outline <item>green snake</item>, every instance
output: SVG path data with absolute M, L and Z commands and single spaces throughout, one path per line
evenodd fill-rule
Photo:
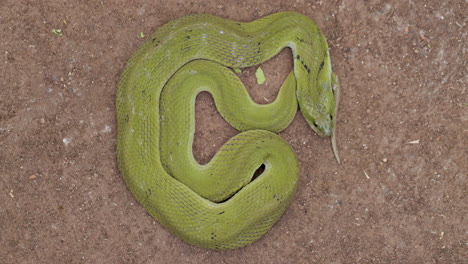
M 333 138 L 336 118 L 338 82 L 331 68 L 330 56 L 326 40 L 315 23 L 306 16 L 292 12 L 283 12 L 270 15 L 252 22 L 244 23 L 224 19 L 210 15 L 190 15 L 171 21 L 158 29 L 129 60 L 121 76 L 117 93 L 118 151 L 119 168 L 130 190 L 147 212 L 184 241 L 200 247 L 215 249 L 231 249 L 244 246 L 256 240 L 268 231 L 281 216 L 291 202 L 298 184 L 298 161 L 291 147 L 277 134 L 290 124 L 299 106 L 306 121 L 317 134 Z M 202 91 L 210 92 L 221 115 L 234 127 L 242 132 L 232 138 L 222 147 L 208 164 L 200 165 L 194 159 L 192 149 L 195 126 L 195 97 Z M 233 70 L 258 65 L 274 56 L 287 46 L 292 50 L 294 68 L 285 80 L 275 101 L 266 105 L 255 104 Z M 258 177 L 253 176 L 256 170 L 263 165 L 265 171 Z

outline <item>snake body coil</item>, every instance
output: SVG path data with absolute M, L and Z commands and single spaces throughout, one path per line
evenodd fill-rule
M 274 132 L 279 132 L 289 125 L 296 111 L 298 103 L 307 122 L 319 135 L 328 136 L 333 133 L 336 115 L 334 89 L 338 85 L 331 69 L 328 47 L 325 39 L 314 22 L 305 16 L 290 11 L 271 15 L 249 23 L 240 23 L 208 15 L 191 15 L 172 21 L 158 29 L 144 45 L 129 60 L 120 80 L 117 97 L 118 153 L 119 168 L 130 190 L 147 211 L 161 223 L 185 241 L 198 246 L 215 249 L 229 249 L 243 246 L 259 238 L 269 230 L 290 204 L 296 190 L 298 179 L 298 166 L 296 157 L 290 146 Z M 193 159 L 192 148 L 194 133 L 194 104 L 196 95 L 202 91 L 208 91 L 212 94 L 219 112 L 232 125 L 243 132 L 230 139 L 207 165 L 200 165 Z M 294 60 L 294 68 L 285 81 L 275 101 L 267 105 L 258 105 L 251 100 L 242 84 L 230 68 L 243 68 L 260 64 L 275 55 L 285 47 L 291 48 Z M 253 174 L 263 164 L 266 170 L 252 181 Z

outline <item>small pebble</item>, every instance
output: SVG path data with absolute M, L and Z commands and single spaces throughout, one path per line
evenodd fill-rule
M 111 132 L 112 129 L 111 128 L 109 125 L 105 125 L 105 127 L 100 131 L 103 133 L 107 133 Z
M 72 139 L 70 138 L 65 138 L 64 137 L 63 142 L 66 146 L 71 143 Z

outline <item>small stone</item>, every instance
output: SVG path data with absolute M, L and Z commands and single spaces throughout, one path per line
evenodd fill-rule
M 65 138 L 64 137 L 63 142 L 66 146 L 70 144 L 72 140 L 71 138 Z
M 109 125 L 105 125 L 103 129 L 100 131 L 103 133 L 108 133 L 112 131 L 111 127 Z

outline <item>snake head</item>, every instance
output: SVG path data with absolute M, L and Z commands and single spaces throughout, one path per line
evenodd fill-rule
M 305 119 L 311 128 L 320 136 L 330 136 L 334 133 L 339 94 L 339 84 L 336 75 L 331 70 L 329 63 L 325 63 L 325 69 L 318 76 L 316 84 L 304 90 L 303 94 L 298 96 L 298 99 L 301 110 Z
M 330 84 L 330 88 L 324 88 L 321 94 L 316 98 L 318 98 L 317 102 L 305 100 L 299 100 L 301 111 L 310 127 L 320 136 L 331 136 L 331 144 L 334 155 L 338 163 L 340 163 L 340 159 L 336 142 L 336 132 L 335 134 L 336 122 L 340 92 L 339 84 L 335 74 L 331 72 Z

